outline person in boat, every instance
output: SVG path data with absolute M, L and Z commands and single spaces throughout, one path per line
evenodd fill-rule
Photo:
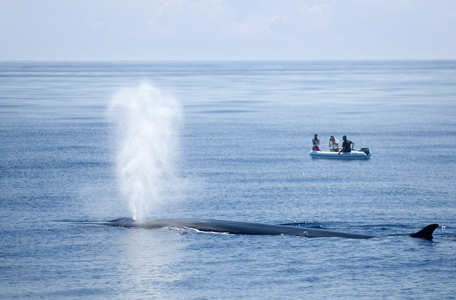
M 329 142 L 330 153 L 331 152 L 338 152 L 339 150 L 339 140 L 335 138 L 333 137 L 335 136 L 331 136 Z
M 344 135 L 343 138 L 342 148 L 340 150 L 338 154 L 340 154 L 342 152 L 344 153 L 351 152 L 354 146 L 354 143 L 351 141 L 347 139 L 346 135 Z
M 320 147 L 319 149 L 320 139 L 319 141 L 318 136 L 316 133 L 314 136 L 314 140 L 313 138 L 312 143 L 313 145 L 312 150 L 321 151 Z

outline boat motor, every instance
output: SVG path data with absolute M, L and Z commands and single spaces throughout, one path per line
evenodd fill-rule
M 362 148 L 359 150 L 363 152 L 367 155 L 371 154 L 370 153 L 369 148 Z

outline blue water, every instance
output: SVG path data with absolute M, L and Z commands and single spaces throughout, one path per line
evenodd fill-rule
M 455 184 L 456 148 L 456 61 L 361 61 L 357 62 L 164 62 L 160 63 L 34 62 L 1 62 L 0 70 L 0 298 L 37 299 L 257 299 L 456 299 L 456 190 Z M 159 175 L 159 198 L 146 193 L 151 208 L 145 218 L 191 217 L 220 219 L 274 224 L 300 222 L 310 227 L 380 236 L 369 240 L 334 238 L 301 238 L 293 236 L 243 236 L 170 229 L 151 230 L 99 226 L 96 222 L 132 216 L 126 196 L 119 190 L 118 155 L 123 143 L 118 134 L 119 125 L 109 108 L 119 91 L 136 92 L 144 85 L 156 88 L 181 105 L 180 117 L 175 118 L 172 154 L 171 185 Z M 309 155 L 313 133 L 318 133 L 324 149 L 331 134 L 340 139 L 345 133 L 355 144 L 355 148 L 369 147 L 373 158 L 367 161 L 312 160 Z M 430 223 L 439 223 L 432 242 L 406 237 Z M 152 141 L 161 147 L 167 141 Z

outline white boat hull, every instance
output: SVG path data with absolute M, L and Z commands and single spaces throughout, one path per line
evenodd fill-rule
M 345 153 L 341 152 L 340 154 L 337 152 L 333 152 L 317 151 L 313 150 L 309 153 L 312 158 L 321 159 L 329 159 L 350 160 L 364 160 L 369 159 L 371 155 L 361 151 L 352 150 L 351 152 L 347 152 Z

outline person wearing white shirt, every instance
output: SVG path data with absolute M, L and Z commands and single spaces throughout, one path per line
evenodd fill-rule
M 329 144 L 330 152 L 339 152 L 339 140 L 335 138 L 333 137 L 335 136 L 331 136 L 330 141 L 329 139 Z

